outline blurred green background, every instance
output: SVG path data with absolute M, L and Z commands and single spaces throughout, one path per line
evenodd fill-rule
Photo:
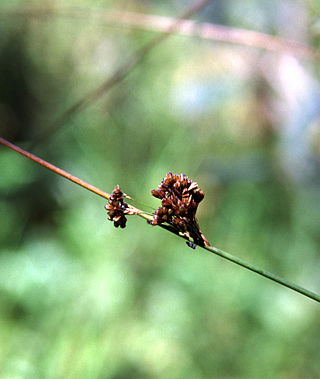
M 138 378 L 320 378 L 320 329 L 319 304 L 198 248 L 194 251 L 178 238 L 133 216 L 129 217 L 126 230 L 115 229 L 107 219 L 104 200 L 1 146 L 0 154 L 0 377 L 6 379 L 35 378 L 80 378 L 115 379 Z M 198 182 L 206 195 L 197 212 L 202 230 L 212 244 L 316 292 L 320 293 L 320 102 L 319 63 L 300 59 L 286 53 L 273 53 L 247 47 L 174 35 L 157 47 L 124 81 L 97 101 L 74 115 L 57 131 L 32 150 L 37 155 L 108 192 L 117 184 L 138 201 L 135 205 L 151 212 L 159 205 L 150 193 L 168 172 L 184 173 Z M 61 4 L 57 1 L 2 1 L 0 12 L 0 135 L 25 148 L 70 106 L 100 84 L 137 49 L 153 37 L 154 32 L 107 24 L 96 14 L 111 10 L 139 12 L 173 17 L 191 1 L 65 1 L 62 6 L 84 6 L 83 17 L 24 13 L 22 5 L 44 10 Z M 227 2 L 215 1 L 193 19 L 268 33 L 292 39 L 317 48 L 320 40 L 319 0 L 293 1 L 283 0 Z

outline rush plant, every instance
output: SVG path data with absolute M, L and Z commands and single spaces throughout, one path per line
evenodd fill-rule
M 204 197 L 204 193 L 199 187 L 197 183 L 188 178 L 184 175 L 177 175 L 170 173 L 161 181 L 157 189 L 152 189 L 152 195 L 161 200 L 161 206 L 151 214 L 139 209 L 124 201 L 125 198 L 132 199 L 123 192 L 118 184 L 111 194 L 107 193 L 67 172 L 42 159 L 0 137 L 0 143 L 5 146 L 75 183 L 100 196 L 108 200 L 108 204 L 105 207 L 108 213 L 108 219 L 114 222 L 114 226 L 124 228 L 127 222 L 126 215 L 136 215 L 146 220 L 149 225 L 157 226 L 170 232 L 187 241 L 188 246 L 194 248 L 198 246 L 208 251 L 232 262 L 295 291 L 320 303 L 320 295 L 312 292 L 296 284 L 267 271 L 217 248 L 211 245 L 201 231 L 196 216 L 196 212 L 199 204 Z

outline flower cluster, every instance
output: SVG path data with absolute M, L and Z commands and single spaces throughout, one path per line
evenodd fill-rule
M 125 194 L 122 191 L 119 185 L 117 185 L 113 191 L 112 194 L 109 199 L 109 203 L 105 206 L 105 208 L 108 212 L 108 219 L 114 222 L 114 226 L 117 227 L 125 228 L 127 219 L 126 220 L 125 214 L 130 214 L 130 212 L 128 208 L 128 204 L 124 202 L 124 198 Z
M 169 172 L 166 177 L 162 180 L 157 189 L 152 190 L 152 195 L 161 200 L 162 204 L 155 212 L 153 219 L 151 222 L 152 225 L 158 225 L 165 222 L 172 225 L 187 237 L 191 237 L 194 241 L 196 243 L 202 246 L 208 243 L 199 228 L 196 218 L 196 212 L 199 204 L 204 197 L 204 192 L 199 188 L 197 183 L 192 181 L 185 175 L 176 175 Z

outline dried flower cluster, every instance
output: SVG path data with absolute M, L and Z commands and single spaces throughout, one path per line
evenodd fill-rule
M 122 191 L 118 184 L 113 191 L 110 197 L 109 202 L 105 207 L 108 212 L 108 219 L 114 222 L 114 226 L 117 227 L 125 228 L 127 219 L 125 215 L 136 214 L 136 213 L 129 209 L 128 204 L 124 200 L 124 196 L 126 196 Z
M 196 219 L 196 213 L 199 203 L 204 199 L 204 192 L 199 188 L 197 183 L 192 181 L 185 175 L 176 175 L 169 172 L 166 177 L 162 180 L 157 189 L 152 190 L 152 195 L 161 200 L 162 204 L 155 212 L 153 219 L 151 222 L 152 225 L 158 225 L 165 222 L 172 225 L 187 237 L 191 237 L 197 245 L 203 246 L 208 243 L 208 242 L 201 232 Z M 191 244 L 187 244 L 192 247 Z

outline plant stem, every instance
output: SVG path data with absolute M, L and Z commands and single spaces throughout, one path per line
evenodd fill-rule
M 269 272 L 230 254 L 210 245 L 203 246 L 200 246 L 208 251 L 243 267 L 295 291 L 320 303 L 320 295 L 314 293 L 308 290 Z M 44 160 L 36 156 L 0 137 L 0 143 L 24 156 L 58 174 L 75 183 L 106 199 L 110 199 L 110 194 L 80 179 Z M 167 230 L 188 241 L 194 243 L 193 240 L 178 232 L 175 228 L 170 225 L 160 224 L 160 227 Z M 153 218 L 152 216 L 133 206 L 129 205 L 131 209 L 137 212 L 137 215 L 150 222 Z
M 44 160 L 13 144 L 1 137 L 0 138 L 0 143 L 17 152 L 22 155 L 39 164 L 45 167 L 59 175 L 64 177 L 69 180 L 83 187 L 104 198 L 109 199 L 111 195 L 108 193 L 99 189 L 96 187 L 80 179 Z
M 221 250 L 215 247 L 210 245 L 211 246 L 204 246 L 203 248 L 221 257 L 239 265 L 258 274 L 278 283 L 304 295 L 320 303 L 320 297 L 319 295 L 300 286 L 296 284 L 267 271 L 256 266 L 239 258 L 234 256 L 227 252 Z

